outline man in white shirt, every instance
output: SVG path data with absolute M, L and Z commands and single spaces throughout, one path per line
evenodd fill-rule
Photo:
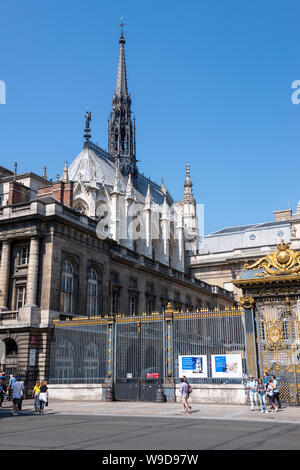
M 246 387 L 249 391 L 249 394 L 251 406 L 251 411 L 254 411 L 257 406 L 257 382 L 253 377 L 251 374 L 249 377 L 248 383 L 247 381 Z
M 24 392 L 24 387 L 23 382 L 22 384 L 20 380 L 20 376 L 16 377 L 16 381 L 13 383 L 11 388 L 12 390 L 13 412 L 12 410 L 13 417 L 18 415 L 17 411 L 22 399 Z
M 281 407 L 281 403 L 279 395 L 279 389 L 278 382 L 275 375 L 272 375 L 272 385 L 274 386 L 273 393 L 273 400 L 275 404 L 275 399 L 277 402 L 279 410 Z

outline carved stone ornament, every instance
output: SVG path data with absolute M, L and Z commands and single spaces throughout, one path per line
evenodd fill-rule
M 239 302 L 242 307 L 247 309 L 252 307 L 253 306 L 255 302 L 253 297 L 248 294 L 246 294 L 246 295 L 240 298 Z
M 266 347 L 268 350 L 272 350 L 274 351 L 278 350 L 283 349 L 285 348 L 284 341 L 284 333 L 283 324 L 281 321 L 277 320 L 271 320 L 273 321 L 268 321 L 265 325 L 265 329 Z
M 286 274 L 300 274 L 300 252 L 296 252 L 288 247 L 291 245 L 289 243 L 285 244 L 283 239 L 281 243 L 277 245 L 277 250 L 270 255 L 261 258 L 252 264 L 250 265 L 246 263 L 243 269 L 246 270 L 261 269 L 262 271 L 258 273 L 255 273 L 255 276 L 262 277 L 276 276 Z

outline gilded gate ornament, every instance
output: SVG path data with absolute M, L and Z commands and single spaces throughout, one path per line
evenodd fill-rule
M 246 263 L 243 268 L 244 270 L 257 269 L 261 269 L 262 271 L 258 273 L 255 273 L 255 276 L 260 277 L 264 277 L 275 276 L 285 274 L 300 274 L 300 252 L 296 252 L 289 248 L 291 243 L 284 243 L 284 240 L 282 239 L 280 244 L 277 245 L 277 250 L 271 254 L 261 258 L 252 264 L 250 265 Z
M 255 302 L 253 297 L 248 294 L 247 294 L 240 298 L 239 302 L 241 306 L 247 309 L 252 307 L 253 306 Z
M 283 324 L 281 321 L 277 320 L 273 320 L 266 322 L 265 327 L 266 349 L 275 351 L 286 348 L 285 347 L 284 340 L 285 340 L 284 335 L 284 331 Z

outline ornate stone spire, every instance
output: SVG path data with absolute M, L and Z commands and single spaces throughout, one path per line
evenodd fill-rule
M 165 220 L 169 220 L 169 207 L 167 203 L 166 194 L 164 197 L 164 202 L 162 208 L 162 219 Z
M 190 178 L 190 170 L 189 163 L 187 163 L 186 166 L 186 178 L 184 184 L 184 193 L 183 202 L 186 203 L 194 203 L 195 201 L 193 196 L 192 187 L 193 185 Z
M 126 196 L 125 194 L 126 199 L 134 199 L 134 187 L 133 187 L 131 174 L 130 172 L 128 179 L 126 189 Z
M 145 207 L 146 209 L 150 209 L 151 207 L 152 197 L 151 193 L 150 184 L 148 184 L 147 192 L 145 200 Z
M 123 28 L 124 24 L 122 22 L 121 24 L 121 36 L 119 42 L 120 46 L 119 57 L 118 69 L 117 78 L 116 88 L 115 92 L 115 96 L 122 97 L 128 97 L 127 78 L 126 68 L 125 49 L 125 41 L 123 32 Z
M 66 182 L 70 181 L 69 180 L 68 172 L 67 161 L 65 161 L 64 169 L 63 174 L 61 180 L 61 181 Z
M 117 165 L 116 168 L 115 177 L 113 189 L 113 193 L 120 193 L 121 191 L 120 179 L 119 174 L 119 169 Z
M 108 123 L 108 152 L 114 156 L 119 163 L 121 173 L 126 177 L 131 172 L 133 177 L 137 176 L 136 156 L 135 155 L 136 150 L 135 135 L 135 123 L 132 119 L 131 104 L 130 94 L 128 92 L 125 53 L 125 41 L 122 28 L 119 42 L 120 46 L 119 58 L 116 87 L 112 102 L 112 111 Z M 124 27 L 122 22 L 121 27 Z

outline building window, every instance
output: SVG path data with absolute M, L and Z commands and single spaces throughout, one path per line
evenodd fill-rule
M 137 297 L 135 295 L 131 295 L 130 297 L 129 308 L 129 312 L 131 316 L 136 315 L 137 313 Z
M 17 310 L 25 305 L 26 297 L 26 286 L 24 285 L 18 285 L 17 288 L 16 304 L 16 308 Z
M 19 252 L 19 264 L 22 265 L 27 265 L 29 261 L 29 247 L 22 247 Z
M 132 288 L 137 289 L 137 279 L 135 278 L 130 278 L 129 281 L 129 287 Z
M 111 315 L 116 315 L 118 312 L 119 293 L 119 292 L 120 291 L 113 289 L 111 295 L 111 299 L 110 297 L 111 303 L 110 309 L 111 311 Z
M 92 267 L 89 271 L 88 278 L 87 300 L 87 312 L 89 316 L 96 316 L 98 313 L 98 277 L 97 273 Z
M 151 315 L 154 310 L 154 299 L 150 297 L 148 297 L 146 301 L 146 313 L 149 315 Z
M 61 304 L 60 309 L 63 313 L 67 313 L 72 314 L 73 312 L 73 301 L 74 283 L 74 279 L 73 268 L 70 262 L 64 261 L 63 265 L 61 281 Z

